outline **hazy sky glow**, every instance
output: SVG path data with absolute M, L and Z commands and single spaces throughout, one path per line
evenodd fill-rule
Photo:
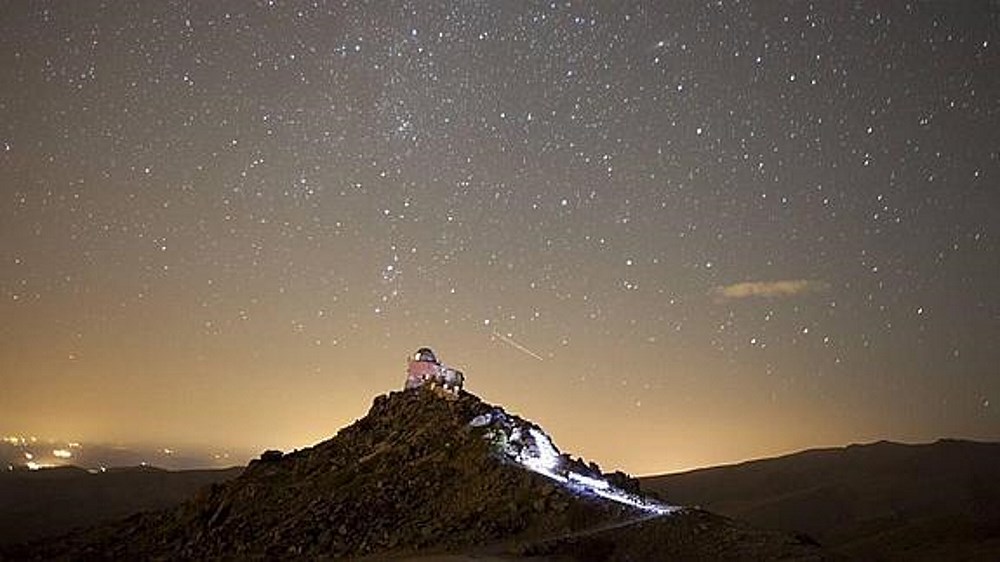
M 467 374 L 467 389 L 543 425 L 560 447 L 610 467 L 648 474 L 818 446 L 879 439 L 1000 438 L 1000 118 L 1000 17 L 996 2 L 478 2 L 97 2 L 5 1 L 0 29 L 0 431 L 85 440 L 121 440 L 289 449 L 319 442 L 366 411 L 374 395 L 402 387 L 405 355 L 424 344 Z

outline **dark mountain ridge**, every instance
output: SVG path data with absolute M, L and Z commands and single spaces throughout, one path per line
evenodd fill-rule
M 75 528 L 113 521 L 141 511 L 173 507 L 188 499 L 204 486 L 237 477 L 242 471 L 242 467 L 229 469 L 172 471 L 149 467 L 112 468 L 96 473 L 73 466 L 68 466 L 34 471 L 24 470 L 0 471 L 0 545 L 48 537 L 68 532 Z
M 641 479 L 643 487 L 683 504 L 694 505 L 760 526 L 809 534 L 828 547 L 849 556 L 864 558 L 904 555 L 908 558 L 966 558 L 1000 559 L 1000 444 L 947 439 L 928 444 L 910 445 L 883 441 L 865 445 L 809 450 L 781 457 Z

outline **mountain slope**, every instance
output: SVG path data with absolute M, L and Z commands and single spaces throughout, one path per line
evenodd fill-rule
M 140 511 L 166 508 L 180 504 L 204 486 L 236 477 L 244 469 L 172 471 L 143 467 L 111 469 L 102 473 L 93 474 L 77 467 L 62 467 L 36 471 L 21 470 L 0 472 L 0 544 L 8 544 L 66 533 L 74 528 L 112 521 Z
M 922 556 L 951 558 L 961 553 L 1000 560 L 1000 444 L 944 440 L 932 444 L 908 445 L 885 442 L 843 448 L 812 450 L 777 458 L 641 479 L 643 487 L 682 503 L 695 505 L 760 526 L 808 533 L 822 543 L 847 555 L 863 557 L 904 554 L 909 558 Z
M 640 548 L 644 559 L 667 559 L 680 553 L 716 557 L 722 555 L 750 558 L 817 558 L 819 551 L 787 534 L 760 531 L 705 512 L 673 509 L 628 491 L 636 483 L 623 474 L 605 475 L 595 466 L 559 454 L 539 427 L 465 393 L 451 399 L 424 388 L 377 397 L 368 414 L 326 442 L 285 455 L 275 451 L 265 453 L 236 479 L 204 489 L 198 497 L 173 510 L 134 516 L 120 523 L 51 542 L 8 551 L 17 558 L 88 557 L 103 559 L 331 558 L 461 551 L 505 543 L 516 549 L 590 560 L 634 560 L 633 549 Z M 592 530 L 617 525 L 621 528 L 596 533 Z

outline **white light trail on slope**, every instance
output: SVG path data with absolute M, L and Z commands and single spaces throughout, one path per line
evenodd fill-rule
M 556 471 L 561 463 L 559 453 L 546 434 L 535 428 L 530 428 L 529 432 L 534 441 L 536 450 L 532 451 L 529 447 L 523 447 L 516 459 L 521 465 L 535 472 L 564 483 L 568 480 Z
M 589 488 L 605 490 L 610 488 L 610 483 L 604 480 L 590 477 L 572 472 L 568 472 L 568 478 L 571 480 Z
M 577 493 L 592 494 L 608 500 L 640 509 L 658 515 L 668 514 L 681 508 L 666 505 L 634 495 L 614 487 L 606 480 L 595 478 L 570 471 L 562 471 L 560 454 L 546 434 L 537 428 L 529 428 L 528 432 L 533 439 L 534 447 L 525 446 L 515 455 L 511 455 L 514 460 L 529 470 L 561 483 Z

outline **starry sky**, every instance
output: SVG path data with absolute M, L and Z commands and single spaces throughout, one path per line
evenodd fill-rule
M 0 11 L 0 432 L 72 439 L 291 450 L 323 440 L 366 412 L 374 396 L 402 387 L 406 356 L 425 344 L 467 375 L 467 390 L 541 424 L 562 449 L 612 467 L 645 475 L 831 445 L 877 440 L 1000 439 L 1000 11 L 997 2 L 757 2 L 217 1 L 211 2 L 6 0 Z

